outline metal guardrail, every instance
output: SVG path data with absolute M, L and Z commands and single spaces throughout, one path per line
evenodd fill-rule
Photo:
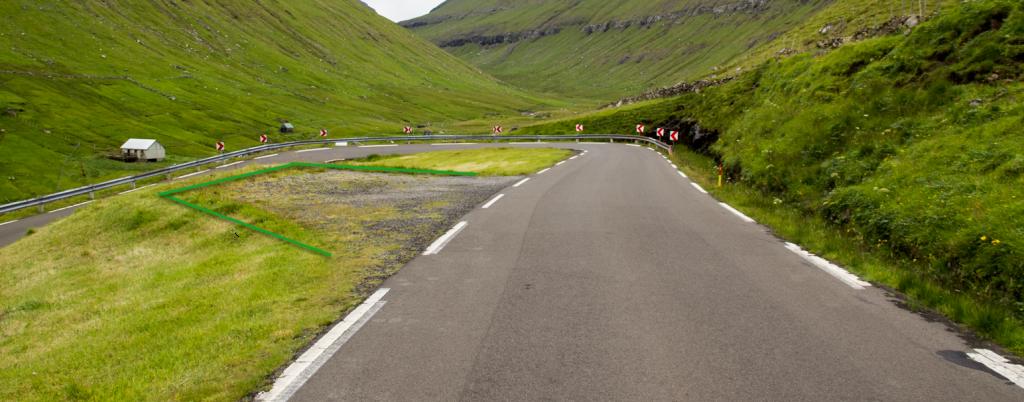
M 81 187 L 21 201 L 0 205 L 0 214 L 6 213 L 85 195 L 92 195 L 96 192 L 122 185 L 134 184 L 139 181 L 167 175 L 183 170 L 202 167 L 206 165 L 265 152 L 306 145 L 326 145 L 342 142 L 357 144 L 369 142 L 393 142 L 397 141 L 414 142 L 463 141 L 490 141 L 494 142 L 531 141 L 619 140 L 645 142 L 670 152 L 672 147 L 661 141 L 647 137 L 632 135 L 594 134 L 592 135 L 535 135 L 513 136 L 475 135 L 446 135 L 382 137 L 366 137 L 308 140 L 264 145 L 223 154 L 156 170 L 141 174 Z

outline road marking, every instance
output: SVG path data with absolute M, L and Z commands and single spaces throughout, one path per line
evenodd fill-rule
M 477 145 L 477 143 L 433 143 L 432 146 L 448 146 L 467 145 Z
M 467 221 L 460 222 L 429 246 L 423 253 L 423 255 L 436 255 L 460 232 L 468 225 Z
M 54 213 L 62 211 L 73 208 L 79 207 L 94 202 L 92 201 L 87 201 L 81 203 L 61 208 L 60 208 L 50 212 Z
M 399 145 L 395 144 L 386 144 L 382 145 L 360 145 L 359 148 L 370 148 L 389 147 L 396 147 Z
M 578 158 L 580 156 L 576 155 L 578 156 L 574 156 L 570 158 L 569 159 L 569 160 L 573 160 Z
M 191 177 L 202 174 L 208 172 L 209 172 L 209 168 L 208 170 L 204 170 L 199 172 L 193 173 L 178 177 L 175 179 L 178 180 L 183 179 Z
M 14 223 L 20 221 L 18 220 L 11 220 L 13 221 L 3 222 L 5 223 L 0 223 L 0 227 L 1 226 Z
M 670 163 L 670 164 L 673 168 L 678 170 L 678 168 L 674 163 Z
M 607 145 L 607 143 L 601 142 L 579 142 L 579 144 L 599 145 Z
M 159 184 L 151 184 L 146 186 L 140 187 L 130 190 L 119 193 L 117 194 L 120 195 L 127 194 L 151 187 L 158 185 Z
M 975 353 L 968 352 L 967 356 L 971 359 L 982 364 L 1014 383 L 1019 387 L 1024 388 L 1024 366 L 1012 364 L 1005 358 L 996 353 L 986 349 L 974 349 Z
M 541 174 L 542 174 L 550 170 L 550 168 L 547 168 L 542 170 L 537 173 L 538 175 Z
M 381 288 L 374 293 L 315 343 L 293 363 L 287 367 L 275 381 L 271 390 L 267 392 L 262 392 L 256 396 L 256 400 L 269 402 L 286 401 L 292 397 L 298 389 L 302 387 L 362 326 L 388 302 L 381 300 L 391 289 Z
M 216 169 L 221 169 L 226 168 L 240 164 L 246 162 L 244 161 L 240 161 L 236 162 L 229 164 L 216 167 Z
M 865 281 L 823 258 L 810 253 L 804 250 L 795 244 L 786 242 L 785 247 L 803 258 L 815 266 L 843 282 L 854 289 L 862 290 L 873 285 Z
M 339 162 L 347 160 L 343 158 L 342 159 L 338 159 L 330 160 L 323 162 L 329 164 Z
M 542 144 L 547 144 L 547 142 L 511 142 L 508 144 L 513 145 L 523 145 Z
M 331 148 L 318 148 L 302 150 L 296 151 L 296 153 L 303 153 L 319 151 L 328 150 Z
M 494 198 L 493 199 L 482 206 L 482 209 L 487 209 L 491 207 L 494 204 L 505 196 L 504 194 L 500 194 Z
M 254 158 L 254 160 L 258 160 L 265 159 L 277 156 L 280 154 L 270 154 L 272 155 L 267 155 Z
M 702 188 L 702 187 L 695 183 L 691 183 L 693 182 L 689 183 L 695 188 L 702 193 L 707 194 L 708 194 L 708 192 Z
M 636 147 L 642 147 L 641 145 L 635 144 L 626 144 L 627 146 Z
M 681 177 L 689 179 L 688 178 L 688 177 L 684 172 L 680 171 L 677 172 Z
M 749 223 L 756 223 L 756 221 L 749 217 L 732 207 L 725 203 L 720 203 L 721 206 L 730 212 L 739 217 L 743 220 Z
M 555 166 L 559 166 L 565 163 L 567 161 L 563 161 L 556 163 Z
M 523 184 L 530 180 L 530 178 L 525 178 L 513 185 L 513 187 L 519 187 Z

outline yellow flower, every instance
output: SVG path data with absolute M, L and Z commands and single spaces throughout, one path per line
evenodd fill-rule
M 988 237 L 986 236 L 981 236 L 980 240 L 983 241 L 987 241 L 988 239 Z
M 993 245 L 997 245 L 1001 244 L 1001 241 L 997 239 L 995 240 L 993 240 L 992 243 Z

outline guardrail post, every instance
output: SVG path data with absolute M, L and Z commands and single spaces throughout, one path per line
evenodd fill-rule
M 135 181 L 132 181 L 131 183 L 130 181 L 131 189 L 136 189 L 136 185 L 137 186 Z
M 44 204 L 39 204 L 38 207 L 38 212 L 41 214 L 45 212 L 45 208 Z

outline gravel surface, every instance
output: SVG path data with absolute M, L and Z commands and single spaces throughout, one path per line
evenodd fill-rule
M 264 209 L 288 218 L 322 235 L 331 252 L 342 258 L 366 258 L 370 265 L 365 273 L 368 278 L 357 291 L 364 293 L 405 265 L 467 213 L 502 189 L 522 177 L 470 177 L 388 174 L 327 170 L 263 176 L 247 181 L 230 184 L 225 190 L 236 200 L 257 205 Z

